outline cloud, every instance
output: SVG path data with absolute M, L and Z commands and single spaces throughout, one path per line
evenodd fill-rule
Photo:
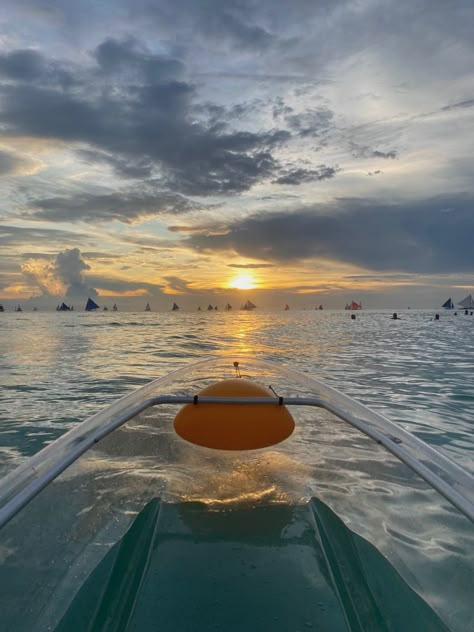
M 305 182 L 311 182 L 320 181 L 333 178 L 340 169 L 337 167 L 331 167 L 324 165 L 320 165 L 315 169 L 306 169 L 302 168 L 281 170 L 279 177 L 272 181 L 274 183 L 284 185 L 298 185 Z
M 69 244 L 76 244 L 79 239 L 89 240 L 89 236 L 79 233 L 54 229 L 35 227 L 22 227 L 6 224 L 0 225 L 0 245 L 5 248 L 12 246 L 23 246 L 31 247 L 32 244 L 49 245 L 57 242 Z
M 454 212 L 446 214 L 447 199 L 442 197 L 418 201 L 389 204 L 369 199 L 340 199 L 328 204 L 284 212 L 263 212 L 228 225 L 227 232 L 216 235 L 190 235 L 187 244 L 199 251 L 231 250 L 241 256 L 284 264 L 314 258 L 336 260 L 379 271 L 426 272 L 431 271 L 441 273 L 474 270 L 474 256 L 471 243 L 474 232 L 473 196 L 468 194 L 448 198 Z
M 395 150 L 382 151 L 373 149 L 373 148 L 353 142 L 350 143 L 352 154 L 358 158 L 373 158 L 390 159 L 394 160 L 398 158 L 398 152 Z
M 0 150 L 0 176 L 5 175 L 12 175 L 21 170 L 24 163 L 21 159 L 11 153 Z
M 67 297 L 95 296 L 99 295 L 94 288 L 89 287 L 84 277 L 84 273 L 92 268 L 84 261 L 79 248 L 73 248 L 59 253 L 51 269 L 55 275 L 65 286 Z
M 259 132 L 229 129 L 225 121 L 221 125 L 200 123 L 194 115 L 196 90 L 194 85 L 183 79 L 183 64 L 172 57 L 154 54 L 136 41 L 108 39 L 94 50 L 95 66 L 81 68 L 74 84 L 68 83 L 59 72 L 48 73 L 48 82 L 42 81 L 44 69 L 50 62 L 35 54 L 11 70 L 11 60 L 19 51 L 8 53 L 6 65 L 13 80 L 2 84 L 0 90 L 2 101 L 0 120 L 6 134 L 48 138 L 75 144 L 79 152 L 90 151 L 87 157 L 108 163 L 120 175 L 130 177 L 147 177 L 154 171 L 159 173 L 163 187 L 188 195 L 236 194 L 271 176 L 277 165 L 271 149 L 288 141 L 291 134 L 285 130 L 272 129 Z M 28 76 L 33 80 L 23 81 Z
M 167 294 L 188 294 L 193 292 L 192 288 L 189 287 L 189 282 L 179 277 L 175 276 L 165 276 L 164 278 L 166 285 L 163 291 Z
M 455 103 L 445 106 L 441 108 L 441 111 L 447 111 L 463 109 L 468 109 L 474 107 L 474 99 L 470 99 Z
M 30 206 L 38 210 L 34 211 L 34 218 L 53 221 L 81 221 L 94 223 L 114 220 L 129 224 L 137 221 L 159 216 L 186 213 L 203 208 L 200 204 L 191 201 L 178 194 L 163 191 L 149 192 L 129 189 L 119 192 L 99 194 L 84 192 L 76 194 L 70 197 L 55 197 L 31 201 Z
M 256 263 L 249 263 L 245 264 L 228 264 L 227 267 L 235 268 L 240 269 L 258 269 L 269 268 L 274 267 L 274 264 L 262 263 L 254 264 Z

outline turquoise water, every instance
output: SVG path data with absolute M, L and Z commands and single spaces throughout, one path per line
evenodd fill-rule
M 3 314 L 1 318 L 2 387 L 0 394 L 0 466 L 5 472 L 84 419 L 136 387 L 206 355 L 252 357 L 270 360 L 322 379 L 383 413 L 472 471 L 474 387 L 471 378 L 474 317 L 443 313 L 439 322 L 432 320 L 433 313 L 410 310 L 401 314 L 401 321 L 392 321 L 388 312 L 361 312 L 353 322 L 345 312 L 121 314 Z M 99 453 L 31 504 L 30 552 L 27 566 L 44 569 L 44 536 L 45 529 L 56 542 L 57 554 L 51 558 L 59 577 L 67 570 L 68 581 L 80 573 L 72 562 L 89 540 L 105 550 L 118 539 L 109 533 L 132 508 L 122 505 L 123 490 L 138 490 L 148 486 L 153 497 L 166 492 L 173 503 L 200 501 L 211 489 L 213 496 L 250 498 L 253 489 L 259 491 L 259 501 L 298 500 L 303 484 L 307 486 L 306 500 L 315 495 L 323 499 L 353 528 L 387 556 L 415 592 L 424 597 L 452 630 L 468 630 L 473 613 L 468 595 L 474 574 L 472 525 L 406 473 L 377 446 L 351 432 L 335 429 L 333 419 L 322 417 L 317 428 L 298 419 L 299 431 L 276 451 L 212 458 L 201 450 L 186 448 L 169 426 L 154 427 L 151 413 L 99 445 Z M 12 564 L 23 536 L 19 522 L 10 523 L 0 547 L 0 558 Z M 113 513 L 112 527 L 92 509 L 98 501 Z M 71 557 L 65 568 L 60 538 Z M 72 525 L 72 533 L 59 533 L 62 522 Z M 132 442 L 136 459 L 127 459 Z M 371 568 L 380 564 L 372 557 Z

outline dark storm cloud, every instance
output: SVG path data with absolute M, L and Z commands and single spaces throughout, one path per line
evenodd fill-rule
M 339 169 L 339 168 L 330 167 L 323 165 L 319 165 L 317 169 L 306 169 L 302 168 L 294 169 L 281 170 L 279 177 L 272 182 L 283 185 L 298 185 L 305 182 L 312 182 L 326 180 L 334 177 Z
M 57 197 L 38 200 L 31 203 L 32 207 L 40 210 L 34 212 L 34 218 L 53 221 L 72 221 L 101 222 L 115 220 L 125 223 L 131 223 L 135 221 L 165 215 L 174 215 L 202 208 L 199 204 L 193 202 L 177 194 L 166 192 L 151 193 L 135 191 L 126 191 L 103 194 L 95 194 L 85 192 L 68 197 Z
M 193 114 L 195 86 L 182 79 L 183 67 L 179 61 L 150 53 L 134 40 L 116 40 L 108 39 L 94 51 L 95 66 L 84 68 L 78 76 L 80 87 L 67 85 L 53 74 L 48 82 L 22 81 L 27 76 L 41 78 L 44 59 L 31 60 L 9 70 L 17 80 L 4 82 L 0 90 L 2 101 L 0 120 L 5 133 L 55 139 L 90 146 L 88 158 L 107 162 L 121 175 L 125 174 L 129 177 L 149 177 L 154 168 L 160 172 L 163 186 L 188 195 L 234 194 L 247 190 L 256 183 L 271 176 L 277 166 L 271 150 L 291 138 L 288 131 L 272 130 L 257 132 L 238 131 L 228 128 L 226 123 L 208 125 L 197 121 Z
M 318 257 L 342 261 L 380 271 L 425 272 L 450 272 L 474 270 L 474 253 L 472 247 L 474 228 L 473 197 L 468 195 L 448 198 L 441 197 L 411 203 L 387 204 L 371 200 L 341 199 L 329 204 L 282 213 L 261 213 L 230 225 L 227 233 L 216 235 L 191 235 L 187 242 L 198 251 L 231 250 L 243 256 L 284 263 Z M 452 212 L 445 213 L 448 203 Z

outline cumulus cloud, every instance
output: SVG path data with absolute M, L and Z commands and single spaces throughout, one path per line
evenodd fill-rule
M 65 294 L 68 297 L 98 296 L 98 292 L 93 288 L 89 287 L 83 274 L 91 269 L 89 265 L 84 260 L 78 248 L 64 250 L 58 254 L 52 268 L 54 274 L 63 284 L 66 290 Z

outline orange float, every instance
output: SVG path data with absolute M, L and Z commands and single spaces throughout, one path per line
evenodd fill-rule
M 211 404 L 201 403 L 185 405 L 177 414 L 174 423 L 175 430 L 179 436 L 192 443 L 205 447 L 224 450 L 247 450 L 263 448 L 279 443 L 291 435 L 295 426 L 292 416 L 284 405 L 279 405 L 278 400 L 272 392 L 262 385 L 240 378 L 221 380 L 202 390 L 198 396 L 223 397 L 247 398 L 252 397 L 270 397 L 276 404 Z

